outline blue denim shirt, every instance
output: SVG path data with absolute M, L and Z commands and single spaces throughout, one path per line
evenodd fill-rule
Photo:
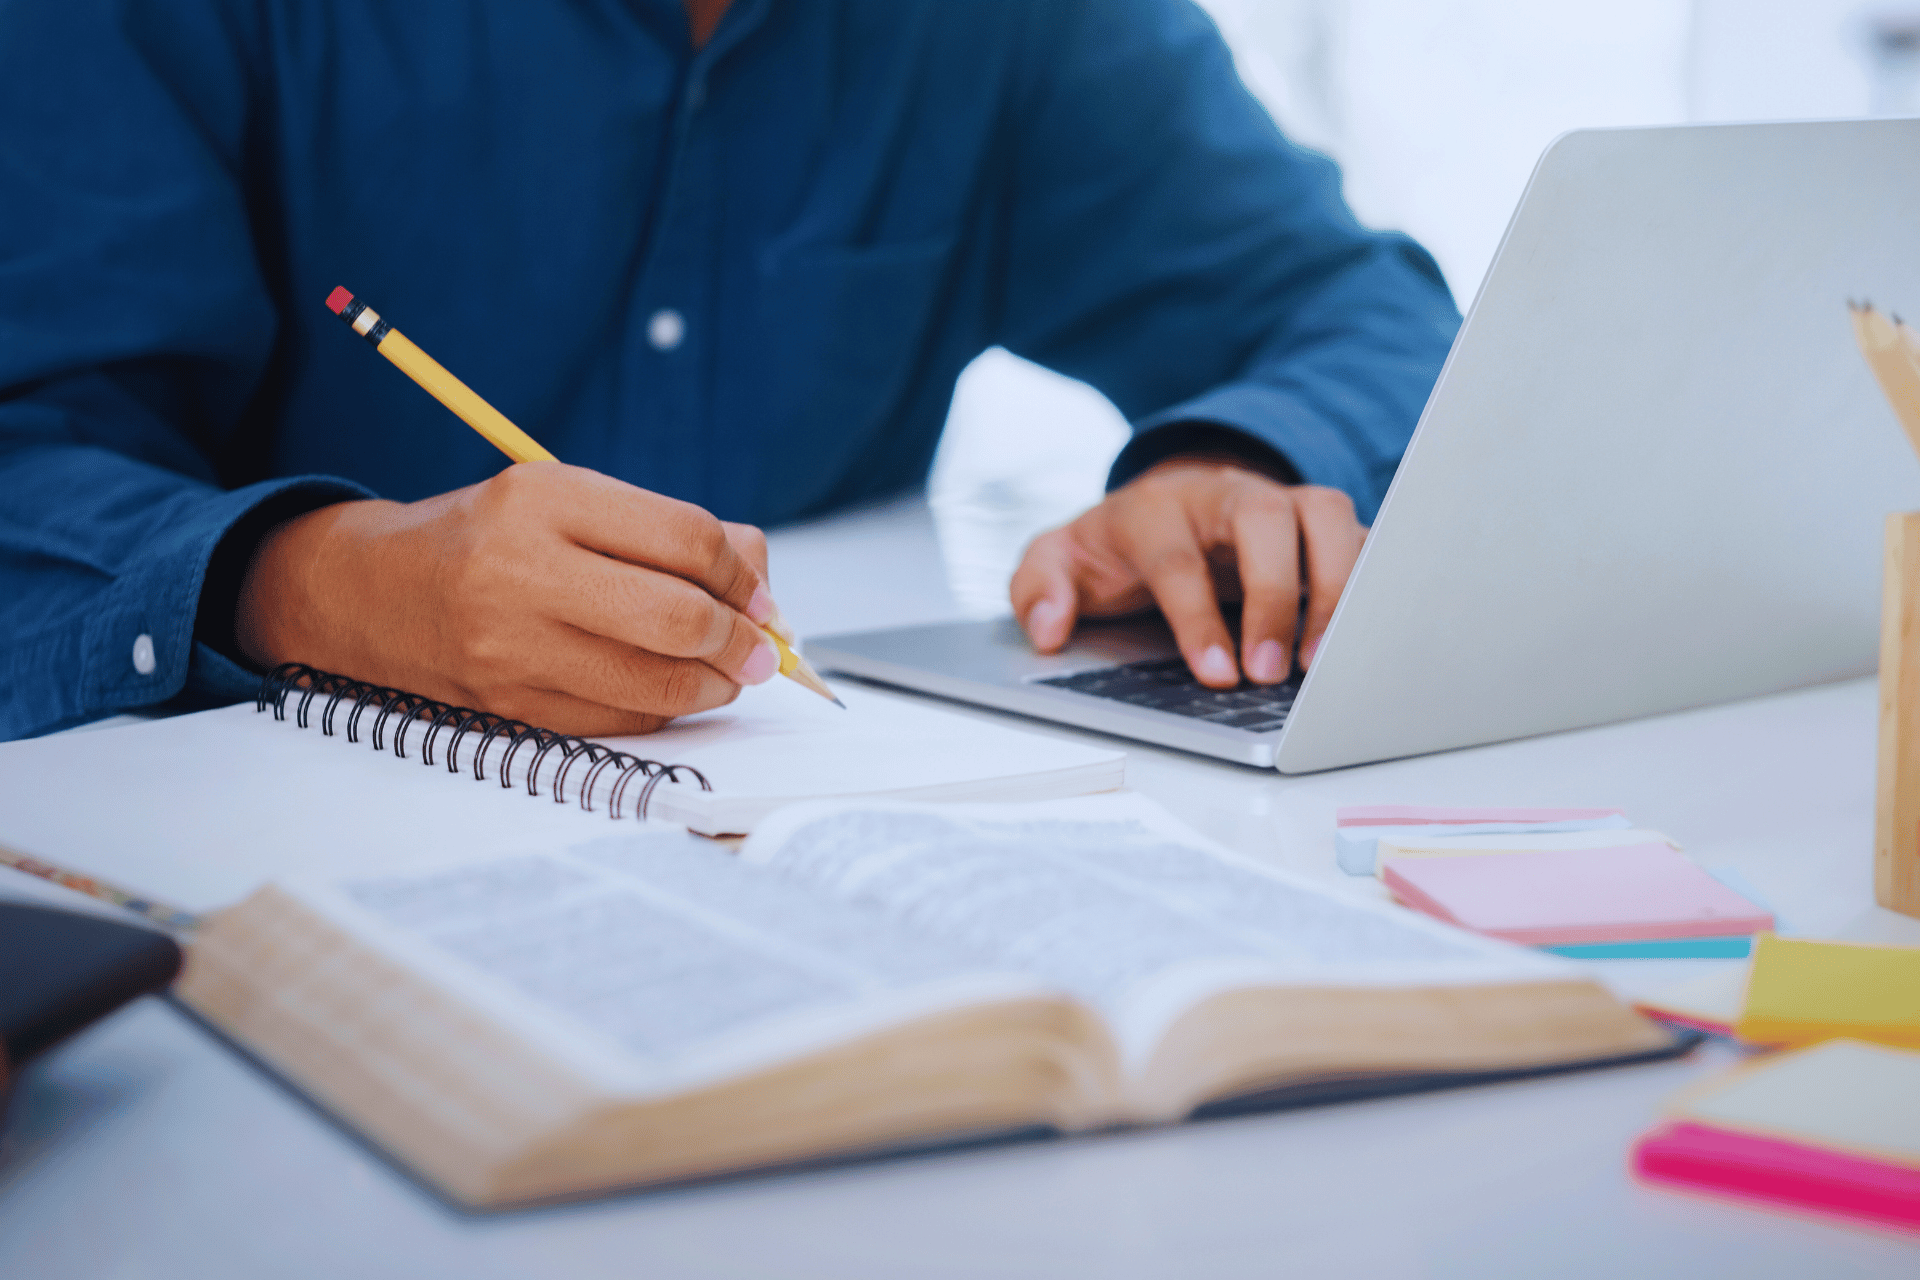
M 736 0 L 708 45 L 692 50 L 680 0 L 0 0 L 0 738 L 25 735 L 181 695 L 243 696 L 254 678 L 194 633 L 205 574 L 227 535 L 343 497 L 416 498 L 483 480 L 505 459 L 343 328 L 321 305 L 336 284 L 354 291 L 562 458 L 705 506 L 723 517 L 774 525 L 922 483 L 959 370 L 994 343 L 1099 387 L 1135 424 L 1115 482 L 1179 447 L 1196 423 L 1228 428 L 1302 479 L 1347 490 L 1365 520 L 1376 510 L 1458 324 L 1438 268 L 1411 240 L 1358 227 L 1329 160 L 1289 144 L 1242 87 L 1216 30 L 1187 0 Z

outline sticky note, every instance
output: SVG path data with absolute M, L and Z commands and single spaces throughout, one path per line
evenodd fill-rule
M 1626 847 L 1650 843 L 1664 843 L 1677 849 L 1679 844 L 1661 832 L 1634 828 L 1540 832 L 1473 834 L 1453 834 L 1448 827 L 1421 828 L 1437 834 L 1401 835 L 1377 838 L 1376 871 L 1380 860 L 1391 857 L 1444 857 L 1581 848 Z
M 1396 826 L 1501 823 L 1526 825 L 1572 821 L 1595 821 L 1626 816 L 1618 809 L 1450 807 L 1391 805 L 1341 807 L 1335 811 L 1337 826 Z
M 1843 1038 L 1768 1058 L 1707 1085 L 1681 1093 L 1666 1108 L 1671 1117 L 1774 1139 L 1835 1149 L 1920 1170 L 1920 1053 Z
M 1843 1036 L 1920 1049 L 1920 948 L 1865 946 L 1767 936 L 1756 947 L 1744 1006 L 1735 1031 L 1742 1039 L 1761 1044 L 1800 1045 Z
M 1731 1035 L 1743 1004 L 1748 973 L 1747 966 L 1730 966 L 1715 972 L 1698 976 L 1635 1002 L 1636 1009 L 1666 1021 L 1707 1031 L 1717 1035 Z
M 1750 955 L 1753 943 L 1752 936 L 1737 935 L 1546 946 L 1542 949 L 1568 958 L 1598 960 L 1627 959 L 1734 959 Z
M 1749 934 L 1773 928 L 1772 915 L 1738 894 L 1666 844 L 1656 843 L 1617 849 L 1586 849 L 1516 853 L 1478 857 L 1386 860 L 1382 878 L 1394 895 L 1409 907 L 1476 931 L 1527 945 L 1547 946 Z
M 1920 1229 L 1920 1170 L 1822 1148 L 1764 1138 L 1682 1121 L 1664 1126 L 1640 1139 L 1632 1151 L 1634 1173 L 1650 1184 L 1667 1184 L 1690 1192 L 1724 1196 L 1774 1210 L 1781 1206 L 1907 1230 Z
M 1753 936 L 1740 935 L 1679 938 L 1553 946 L 1542 949 L 1571 958 L 1588 959 L 1742 958 L 1751 955 Z M 1764 896 L 1735 868 L 1712 868 L 1707 873 L 1762 911 L 1773 915 L 1775 930 L 1787 929 L 1787 925 Z M 1737 1018 L 1740 1002 L 1744 994 L 1744 977 L 1742 973 L 1740 985 L 1735 990 L 1732 1009 L 1719 1032 L 1730 1035 L 1731 1023 Z M 1600 836 L 1613 833 L 1590 833 Z
M 1631 822 L 1619 810 L 1524 809 L 1443 809 L 1408 806 L 1368 806 L 1337 809 L 1335 841 L 1338 864 L 1350 874 L 1363 875 L 1375 873 L 1378 843 L 1381 839 L 1416 841 L 1443 834 L 1450 836 L 1561 832 L 1632 828 Z M 1516 819 L 1514 815 L 1532 815 Z

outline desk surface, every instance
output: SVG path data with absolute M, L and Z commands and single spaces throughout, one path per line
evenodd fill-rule
M 1731 1062 L 1730 1050 L 1711 1046 L 1686 1061 L 1148 1131 L 1000 1147 L 733 1181 L 485 1219 L 457 1215 L 163 1003 L 144 1000 L 58 1050 L 21 1081 L 0 1166 L 0 1274 L 9 1277 L 416 1277 L 603 1276 L 960 1277 L 1340 1275 L 1346 1277 L 1913 1276 L 1920 1267 L 1916 1242 L 1647 1191 L 1626 1176 L 1626 1150 L 1668 1093 Z M 1920 942 L 1920 924 L 1871 908 L 1870 868 L 1875 695 L 1858 682 L 1595 730 L 1297 779 L 1139 747 L 1128 755 L 1131 784 L 1230 846 L 1364 893 L 1331 862 L 1332 808 L 1360 802 L 1622 805 L 1637 822 L 1670 832 L 1707 866 L 1737 865 L 1798 930 Z M 804 633 L 938 619 L 955 613 L 925 506 L 905 503 L 775 536 L 774 581 L 790 618 Z M 1726 961 L 1648 961 L 1595 966 L 1621 991 L 1651 989 Z M 54 899 L 61 891 L 15 883 L 0 892 Z

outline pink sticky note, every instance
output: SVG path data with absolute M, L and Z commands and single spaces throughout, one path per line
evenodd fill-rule
M 1731 1196 L 1767 1205 L 1783 1205 L 1920 1230 L 1920 1171 L 1840 1152 L 1683 1122 L 1664 1126 L 1640 1139 L 1633 1151 L 1634 1172 L 1647 1181 Z
M 1473 930 L 1526 945 L 1537 946 L 1750 934 L 1775 927 L 1771 914 L 1742 897 L 1668 845 L 1653 843 L 1625 847 L 1497 854 L 1455 858 L 1389 858 L 1383 865 L 1382 878 L 1392 893 L 1409 907 Z
M 1547 823 L 1600 820 L 1624 815 L 1622 810 L 1607 808 L 1483 808 L 1394 805 L 1343 806 L 1336 810 L 1336 825 L 1340 827 L 1397 826 L 1504 823 Z

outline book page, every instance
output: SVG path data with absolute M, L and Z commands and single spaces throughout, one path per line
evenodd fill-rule
M 1556 961 L 1439 926 L 1396 908 L 1349 898 L 1217 849 L 1141 796 L 1111 795 L 1025 806 L 804 805 L 780 812 L 747 843 L 742 855 L 800 885 L 885 914 L 921 934 L 951 940 L 1070 992 L 1104 1013 L 1132 1067 L 1143 1061 L 1168 1023 L 1189 1005 L 1219 991 L 1258 985 L 1429 985 L 1563 978 L 1572 970 Z
M 301 895 L 461 997 L 594 1068 L 603 1086 L 631 1091 L 661 1090 L 753 1069 L 929 1012 L 1037 992 L 1039 985 L 1022 976 L 986 971 L 965 948 L 915 935 L 868 909 L 806 893 L 790 883 L 741 865 L 723 848 L 678 832 L 608 836 L 567 849 L 490 858 L 437 869 L 297 886 Z

